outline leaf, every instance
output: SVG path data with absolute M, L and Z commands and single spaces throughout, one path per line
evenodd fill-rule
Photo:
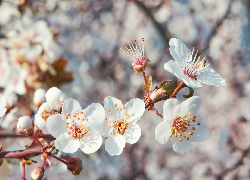
M 173 80 L 169 82 L 162 87 L 166 92 L 165 93 L 167 96 L 171 94 L 175 89 L 177 84 L 177 80 Z
M 194 92 L 194 91 L 191 87 L 187 87 L 189 88 L 189 94 L 187 95 L 183 95 L 184 98 L 189 98 L 193 96 Z
M 168 83 L 171 81 L 164 81 L 159 85 L 159 89 L 163 87 Z
M 152 87 L 152 77 L 150 74 L 147 78 L 147 83 L 148 91 L 150 91 Z M 146 89 L 145 84 L 144 82 L 144 89 Z

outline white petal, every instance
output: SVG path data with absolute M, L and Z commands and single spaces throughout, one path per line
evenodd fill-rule
M 116 155 L 120 155 L 122 153 L 123 149 L 125 146 L 126 141 L 124 137 L 122 135 L 116 134 L 114 135 L 113 135 L 109 137 L 105 140 L 105 149 L 111 156 Z
M 40 128 L 45 134 L 49 134 L 46 123 L 39 113 L 39 111 L 35 116 L 35 123 L 39 129 Z
M 125 104 L 125 111 L 123 111 L 129 115 L 129 118 L 127 119 L 127 123 L 131 123 L 136 122 L 140 119 L 143 114 L 145 110 L 145 105 L 144 101 L 138 98 L 133 98 L 135 99 L 131 99 L 128 103 Z
M 186 75 L 185 78 L 182 79 L 187 86 L 193 88 L 198 88 L 203 86 L 200 82 L 194 79 L 188 78 Z
M 0 109 L 4 108 L 6 105 L 6 101 L 4 95 L 0 93 Z
M 103 118 L 105 117 L 105 113 L 104 109 L 102 105 L 98 103 L 93 103 L 84 110 L 83 109 L 83 114 L 85 119 L 87 118 L 90 125 L 91 130 L 94 131 L 98 131 L 102 128 L 104 121 L 107 121 Z
M 0 110 L 0 117 L 1 117 L 6 113 L 7 109 L 8 108 L 3 108 L 1 109 Z
M 180 40 L 175 38 L 171 38 L 169 44 L 170 46 L 169 51 L 170 49 L 170 53 L 178 64 L 183 67 L 185 63 L 186 59 L 189 59 L 188 56 L 191 57 L 190 53 L 191 53 L 184 43 Z
M 168 62 L 164 64 L 164 69 L 166 70 L 177 77 L 179 79 L 183 79 L 185 77 L 184 72 L 182 68 L 176 61 L 171 60 L 169 61 Z
M 195 127 L 195 130 L 192 130 L 191 127 L 187 127 L 189 128 L 186 130 L 193 132 L 193 133 L 194 134 L 189 136 L 190 141 L 195 142 L 199 142 L 204 141 L 208 138 L 209 134 L 209 131 L 207 127 L 201 120 L 197 119 L 196 118 L 195 123 L 191 124 L 192 127 Z M 197 123 L 200 123 L 200 125 L 197 125 Z M 193 125 L 194 124 L 196 125 Z
M 63 152 L 68 153 L 73 153 L 77 151 L 80 145 L 80 141 L 78 140 L 77 140 L 71 136 L 66 133 L 65 133 L 63 134 L 62 134 L 56 138 L 55 144 L 56 148 Z
M 164 120 L 171 124 L 172 124 L 175 119 L 179 117 L 180 111 L 180 102 L 176 99 L 170 99 L 166 100 L 163 106 L 163 116 Z
M 192 96 L 194 97 L 189 98 L 181 103 L 180 116 L 180 117 L 184 117 L 186 114 L 187 118 L 194 116 L 197 113 L 200 108 L 202 102 L 201 98 L 197 96 Z M 189 114 L 190 112 L 191 110 L 191 114 Z
M 79 114 L 82 109 L 79 102 L 77 100 L 73 99 L 67 99 L 64 103 L 62 107 L 62 113 L 64 116 L 68 116 L 67 115 L 68 112 L 72 118 L 74 113 L 75 115 L 77 111 Z
M 197 77 L 198 81 L 202 82 L 202 83 L 215 86 L 219 86 L 226 87 L 225 79 L 222 78 L 217 72 L 212 69 L 208 69 L 204 71 L 203 70 L 202 74 Z
M 113 131 L 113 129 L 109 127 L 111 125 L 108 123 L 109 119 L 107 120 L 105 120 L 102 125 L 100 130 L 98 131 L 101 135 L 105 137 L 109 137 Z
M 140 126 L 136 123 L 132 123 L 132 124 L 128 126 L 128 127 L 125 131 L 124 135 L 123 135 L 126 140 L 126 142 L 132 144 L 136 143 L 139 139 L 141 135 L 141 130 Z
M 88 154 L 96 152 L 100 147 L 102 143 L 102 138 L 99 133 L 91 131 L 90 131 L 86 133 L 80 141 L 80 148 L 84 153 Z
M 174 151 L 179 153 L 183 155 L 185 153 L 189 153 L 189 151 L 191 147 L 191 141 L 189 140 L 187 140 L 182 137 L 181 136 L 182 141 L 180 143 L 179 138 L 180 137 L 176 137 L 174 135 L 171 139 L 171 141 L 173 148 Z
M 117 113 L 118 113 L 115 106 L 116 103 L 118 108 L 124 107 L 123 106 L 122 102 L 118 99 L 114 97 L 108 96 L 109 97 L 105 97 L 104 102 L 104 107 L 106 114 L 106 115 L 110 115 L 110 113 L 106 110 L 109 109 L 111 110 L 109 111 L 113 114 L 111 115 L 116 118 L 117 117 Z
M 68 133 L 68 128 L 64 127 L 68 124 L 67 123 L 65 116 L 64 116 L 60 114 L 55 114 L 57 115 L 53 115 L 48 118 L 46 122 L 47 128 L 49 132 L 53 137 L 57 138 L 59 136 L 64 133 Z
M 155 131 L 155 137 L 156 141 L 160 144 L 165 144 L 169 139 L 171 135 L 172 130 L 171 129 L 171 124 L 170 124 L 166 121 L 161 122 L 156 128 Z

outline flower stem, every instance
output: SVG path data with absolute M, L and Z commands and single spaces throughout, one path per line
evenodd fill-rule
M 67 165 L 67 161 L 64 160 L 54 155 L 52 155 L 52 157 L 63 163 Z
M 39 132 L 37 136 L 36 135 L 37 139 L 41 134 L 42 132 L 39 128 Z M 32 146 L 36 140 L 31 141 L 33 142 L 28 146 L 28 148 Z
M 23 166 L 23 179 L 25 179 L 25 163 Z
M 157 110 L 150 106 L 149 107 L 148 109 L 155 113 L 156 114 L 160 117 L 163 118 L 163 117 L 160 113 L 159 114 Z
M 33 133 L 32 137 L 40 144 L 41 148 L 43 148 L 43 144 L 39 141 L 35 135 Z
M 46 159 L 45 157 L 42 165 L 42 168 L 44 168 L 46 160 Z
M 173 92 L 169 97 L 172 98 L 173 98 L 173 97 L 181 87 L 184 83 L 184 81 L 182 81 L 179 85 Z
M 145 84 L 146 97 L 148 97 L 148 92 L 147 79 L 144 71 L 143 73 Z

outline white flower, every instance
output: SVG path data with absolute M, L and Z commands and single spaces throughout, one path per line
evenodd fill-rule
M 174 38 L 171 38 L 170 43 L 169 41 L 170 47 L 170 52 L 173 57 L 174 57 L 175 61 L 171 60 L 164 65 L 165 70 L 173 74 L 178 78 L 181 80 L 183 80 L 186 85 L 193 88 L 202 87 L 201 83 L 217 86 L 221 86 L 225 87 L 226 86 L 225 79 L 224 79 L 216 72 L 212 69 L 208 69 L 206 64 L 205 57 L 202 61 L 200 56 L 196 59 L 198 52 L 198 50 L 193 59 L 194 50 L 191 52 L 182 41 Z
M 103 136 L 108 137 L 105 141 L 105 149 L 111 156 L 116 155 L 120 155 L 125 147 L 126 142 L 132 144 L 136 143 L 139 139 L 141 135 L 141 130 L 139 126 L 136 122 L 140 119 L 143 114 L 145 110 L 145 106 L 144 102 L 140 99 L 136 98 L 131 100 L 123 106 L 122 102 L 118 99 L 110 96 L 104 99 L 104 107 L 106 116 L 103 125 L 102 129 L 100 132 Z
M 49 104 L 49 105 L 51 108 L 56 110 L 59 111 L 63 103 L 66 99 L 68 99 L 66 95 L 59 89 L 55 87 L 53 87 L 49 89 L 45 95 L 46 99 L 46 100 Z
M 42 133 L 49 134 L 46 124 L 46 122 L 49 116 L 54 115 L 59 113 L 56 112 L 52 109 L 50 107 L 48 103 L 49 102 L 46 102 L 42 104 L 39 109 L 36 115 L 35 116 L 35 123 L 37 126 L 39 128 L 44 132 Z
M 19 134 L 30 135 L 32 133 L 33 133 L 34 124 L 33 121 L 30 117 L 24 116 L 22 117 L 21 117 L 18 119 L 17 128 Z
M 36 90 L 33 97 L 33 101 L 36 106 L 39 106 L 46 101 L 45 96 L 46 93 L 44 89 L 40 88 Z
M 7 110 L 5 107 L 6 105 L 6 101 L 4 96 L 2 96 L 4 95 L 0 93 L 0 118 L 4 115 Z
M 84 153 L 89 154 L 94 152 L 98 150 L 102 143 L 102 139 L 99 133 L 94 131 L 98 128 L 100 120 L 104 120 L 105 113 L 101 104 L 95 103 L 82 110 L 81 106 L 80 106 L 79 102 L 73 99 L 67 99 L 64 103 L 62 107 L 62 114 L 58 114 L 50 116 L 47 120 L 46 124 L 49 132 L 52 136 L 56 138 L 55 144 L 56 148 L 63 152 L 70 153 L 76 152 L 80 148 Z
M 163 106 L 163 115 L 164 121 L 157 126 L 155 130 L 155 138 L 158 143 L 165 144 L 171 137 L 171 141 L 173 148 L 173 150 L 181 154 L 188 153 L 191 147 L 191 142 L 201 142 L 208 138 L 209 132 L 205 124 L 200 120 L 196 119 L 196 116 L 194 116 L 198 111 L 202 102 L 201 98 L 197 96 L 194 96 L 186 100 L 181 103 L 176 99 L 170 99 L 166 100 Z

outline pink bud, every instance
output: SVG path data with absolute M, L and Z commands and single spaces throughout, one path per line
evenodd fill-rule
M 39 168 L 35 168 L 31 173 L 31 178 L 34 180 L 41 180 L 43 178 L 44 174 L 45 171 L 43 167 L 37 167 Z
M 74 175 L 79 175 L 82 170 L 82 163 L 81 159 L 80 159 L 75 156 L 71 158 L 67 161 L 67 169 Z
M 149 62 L 149 60 L 143 56 L 137 56 L 139 57 L 134 57 L 133 61 L 132 62 L 133 69 L 135 70 L 135 73 L 139 73 L 144 72 L 146 68 L 147 62 Z

